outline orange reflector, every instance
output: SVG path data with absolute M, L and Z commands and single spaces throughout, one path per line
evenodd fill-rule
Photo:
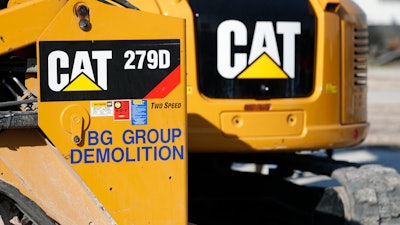
M 356 140 L 357 140 L 359 136 L 359 132 L 358 129 L 354 129 L 353 134 L 353 139 Z
M 271 104 L 247 104 L 244 106 L 244 110 L 247 111 L 269 111 L 271 108 Z

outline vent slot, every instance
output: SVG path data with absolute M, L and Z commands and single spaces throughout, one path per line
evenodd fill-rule
M 367 69 L 369 48 L 368 26 L 362 12 L 357 17 L 356 15 L 348 16 L 344 10 L 342 17 L 343 20 L 341 24 L 342 38 L 342 85 L 342 100 L 341 122 L 344 124 L 365 123 L 367 120 L 367 85 L 368 81 L 367 74 Z
M 338 12 L 340 8 L 340 4 L 338 3 L 328 3 L 326 6 L 325 11 L 329 12 L 336 13 Z
M 368 45 L 369 44 L 368 39 L 368 29 L 363 27 L 361 28 L 354 28 L 353 32 L 354 36 L 354 56 L 353 54 L 354 60 L 353 62 L 354 64 L 353 68 L 354 72 L 354 84 L 358 86 L 361 85 L 367 85 L 367 70 L 368 54 L 369 50 Z

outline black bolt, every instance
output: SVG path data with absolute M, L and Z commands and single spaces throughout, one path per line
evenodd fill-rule
M 76 143 L 80 143 L 81 140 L 80 137 L 76 136 L 74 136 L 73 141 Z
M 91 25 L 89 21 L 85 19 L 81 19 L 79 22 L 79 27 L 84 31 L 89 31 L 91 29 Z
M 80 5 L 82 6 L 79 6 L 77 10 L 77 14 L 82 17 L 87 17 L 85 16 L 89 15 L 89 9 L 84 5 Z

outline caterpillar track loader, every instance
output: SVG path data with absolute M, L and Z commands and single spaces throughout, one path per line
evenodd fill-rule
M 0 78 L 1 82 L 0 151 L 0 224 L 61 224 L 65 225 L 132 224 L 187 224 L 186 123 L 186 90 L 184 20 L 153 13 L 141 11 L 128 2 L 28 0 L 2 2 L 0 13 Z
M 244 192 L 261 199 L 270 198 L 258 193 L 273 187 L 274 202 L 292 198 L 298 200 L 281 212 L 311 208 L 312 224 L 319 224 L 314 214 L 324 215 L 323 225 L 334 218 L 335 224 L 399 224 L 400 178 L 394 170 L 375 165 L 365 166 L 296 154 L 297 151 L 341 148 L 360 144 L 367 134 L 368 126 L 366 111 L 368 32 L 364 13 L 350 0 L 299 0 L 269 1 L 130 0 L 0 0 L 0 224 L 149 224 L 187 224 L 188 220 L 197 224 L 260 224 L 261 217 L 250 215 L 255 221 L 243 221 L 230 212 L 221 219 L 225 208 L 208 202 L 210 195 L 237 204 L 241 201 L 232 197 Z M 314 200 L 301 197 L 298 186 L 288 186 L 281 178 L 289 175 L 294 169 L 332 176 L 339 181 L 340 186 L 323 189 Z M 230 169 L 233 162 L 250 162 L 258 165 L 277 164 L 276 176 L 237 173 Z M 275 211 L 258 206 L 265 224 L 273 224 Z

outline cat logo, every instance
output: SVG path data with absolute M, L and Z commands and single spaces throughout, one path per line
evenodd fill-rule
M 90 51 L 91 56 L 90 58 L 89 51 L 76 51 L 73 59 L 72 60 L 66 52 L 60 50 L 56 50 L 49 53 L 48 58 L 48 85 L 51 90 L 55 92 L 66 91 L 102 91 L 107 90 L 107 60 L 112 59 L 112 50 Z M 93 68 L 94 62 L 97 66 L 96 69 L 97 73 L 96 77 Z M 71 70 L 70 67 L 70 60 L 73 62 Z M 64 73 L 68 71 L 71 73 Z
M 272 21 L 257 21 L 255 25 L 254 33 L 250 48 L 249 54 L 242 52 L 233 52 L 240 47 L 244 47 L 248 46 L 248 36 L 245 24 L 237 20 L 227 20 L 218 25 L 217 32 L 217 69 L 220 75 L 227 79 L 284 79 L 295 79 L 295 36 L 301 34 L 301 22 L 281 21 L 276 22 L 276 33 Z M 282 59 L 279 53 L 276 35 L 283 35 L 282 42 Z
M 41 101 L 99 100 L 126 99 L 164 98 L 181 83 L 180 56 L 180 39 L 167 39 L 165 40 L 144 40 L 78 41 L 43 41 L 39 42 L 40 97 Z

